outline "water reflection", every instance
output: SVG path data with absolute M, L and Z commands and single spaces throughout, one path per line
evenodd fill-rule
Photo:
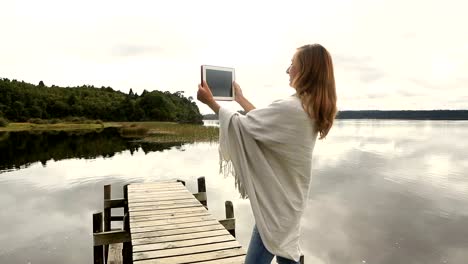
M 94 159 L 98 157 L 104 157 L 109 158 L 122 151 L 129 150 L 132 155 L 140 147 L 144 152 L 161 151 L 176 146 L 181 146 L 181 143 L 160 143 L 156 144 L 140 143 L 136 143 L 132 141 L 121 137 L 118 128 L 107 128 L 100 131 L 75 131 L 69 132 L 63 131 L 41 132 L 0 132 L 0 173 L 2 170 L 17 169 L 27 167 L 35 162 L 40 162 L 45 166 L 50 159 L 56 161 L 73 158 L 77 158 Z
M 312 187 L 303 224 L 303 249 L 308 263 L 371 263 L 386 264 L 447 263 L 464 264 L 468 258 L 468 177 L 468 143 L 465 139 L 468 122 L 384 121 L 346 121 L 338 122 L 327 139 L 316 143 Z M 115 149 L 113 154 L 94 154 L 95 158 L 74 158 L 60 159 L 49 156 L 46 167 L 25 156 L 29 167 L 0 174 L 0 206 L 2 210 L 0 220 L 0 263 L 91 263 L 91 214 L 102 209 L 102 189 L 104 184 L 113 184 L 113 197 L 121 197 L 121 187 L 126 183 L 178 178 L 186 181 L 190 191 L 196 192 L 196 178 L 206 176 L 209 210 L 219 219 L 224 218 L 224 200 L 233 200 L 235 208 L 238 238 L 244 246 L 248 246 L 253 219 L 248 200 L 239 199 L 233 180 L 219 175 L 217 144 L 202 143 L 176 146 L 147 151 L 151 147 L 135 146 L 128 142 L 129 148 Z M 113 142 L 120 140 L 109 137 Z
M 218 126 L 219 128 L 219 120 L 203 120 L 204 126 Z

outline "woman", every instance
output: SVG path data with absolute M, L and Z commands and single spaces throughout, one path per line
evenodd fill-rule
M 325 138 L 331 128 L 337 111 L 334 75 L 331 56 L 325 48 L 318 44 L 298 47 L 287 70 L 290 78 L 290 85 L 297 92 L 288 98 L 274 102 L 266 108 L 256 109 L 243 95 L 238 83 L 233 83 L 236 93 L 235 101 L 239 103 L 247 113 L 245 116 L 221 107 L 215 101 L 206 82 L 198 86 L 197 99 L 206 104 L 219 115 L 220 125 L 220 152 L 222 168 L 225 173 L 232 173 L 236 180 L 236 186 L 243 197 L 249 197 L 256 224 L 255 224 L 245 263 L 250 264 L 270 263 L 275 255 L 279 264 L 298 262 L 302 254 L 299 244 L 301 218 L 306 205 L 310 183 L 312 154 L 317 136 L 321 139 Z

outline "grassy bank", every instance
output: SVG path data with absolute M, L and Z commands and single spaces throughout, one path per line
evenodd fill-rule
M 121 128 L 121 135 L 125 137 L 139 138 L 139 140 L 147 142 L 213 142 L 218 140 L 218 127 L 207 127 L 199 125 L 185 124 L 180 124 L 168 122 L 105 122 L 100 124 L 72 123 L 40 124 L 28 123 L 10 123 L 5 127 L 0 127 L 0 132 L 5 131 L 9 132 L 22 131 L 64 131 L 87 130 L 100 130 L 109 127 L 114 127 Z
M 122 128 L 123 126 L 122 133 L 125 137 L 125 131 L 133 127 L 134 130 L 141 131 L 146 134 L 141 135 L 142 140 L 148 142 L 212 142 L 218 140 L 218 127 L 207 127 L 199 125 L 173 123 L 169 122 L 129 122 L 127 123 L 118 123 Z
M 97 130 L 114 125 L 112 123 L 94 124 L 67 123 L 45 124 L 23 123 L 10 123 L 5 127 L 0 127 L 0 131 L 16 132 L 19 131 L 62 131 L 85 130 Z

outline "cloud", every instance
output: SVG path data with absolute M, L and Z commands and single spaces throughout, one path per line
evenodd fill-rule
M 344 55 L 335 55 L 334 58 L 335 63 L 335 67 L 339 67 L 343 68 L 348 71 L 356 72 L 359 76 L 359 78 L 362 82 L 367 83 L 373 82 L 385 77 L 384 72 L 375 66 L 373 66 L 373 61 L 371 57 L 367 56 L 359 57 Z
M 157 53 L 161 53 L 165 51 L 164 50 L 163 48 L 159 46 L 141 45 L 129 44 L 125 44 L 123 45 L 119 45 L 115 46 L 112 50 L 113 55 L 122 56 L 126 57 L 129 56 L 134 56 L 149 55 Z
M 410 79 L 411 82 L 417 85 L 422 87 L 431 89 L 435 90 L 443 88 L 439 85 L 437 85 L 426 80 L 414 79 Z
M 409 90 L 399 89 L 397 89 L 396 92 L 397 94 L 402 96 L 405 97 L 414 97 L 421 96 L 424 94 L 414 92 Z
M 451 97 L 454 99 L 449 99 L 447 103 L 452 106 L 454 106 L 454 109 L 467 109 L 468 107 L 468 96 L 464 95 L 465 96 L 457 96 Z

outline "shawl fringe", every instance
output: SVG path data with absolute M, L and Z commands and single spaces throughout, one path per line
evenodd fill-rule
M 235 180 L 235 188 L 239 191 L 241 198 L 245 199 L 249 198 L 248 197 L 243 181 L 242 181 L 237 173 L 231 160 L 225 160 L 222 155 L 220 151 L 219 153 L 219 173 L 223 175 L 226 178 L 230 176 L 233 176 Z

